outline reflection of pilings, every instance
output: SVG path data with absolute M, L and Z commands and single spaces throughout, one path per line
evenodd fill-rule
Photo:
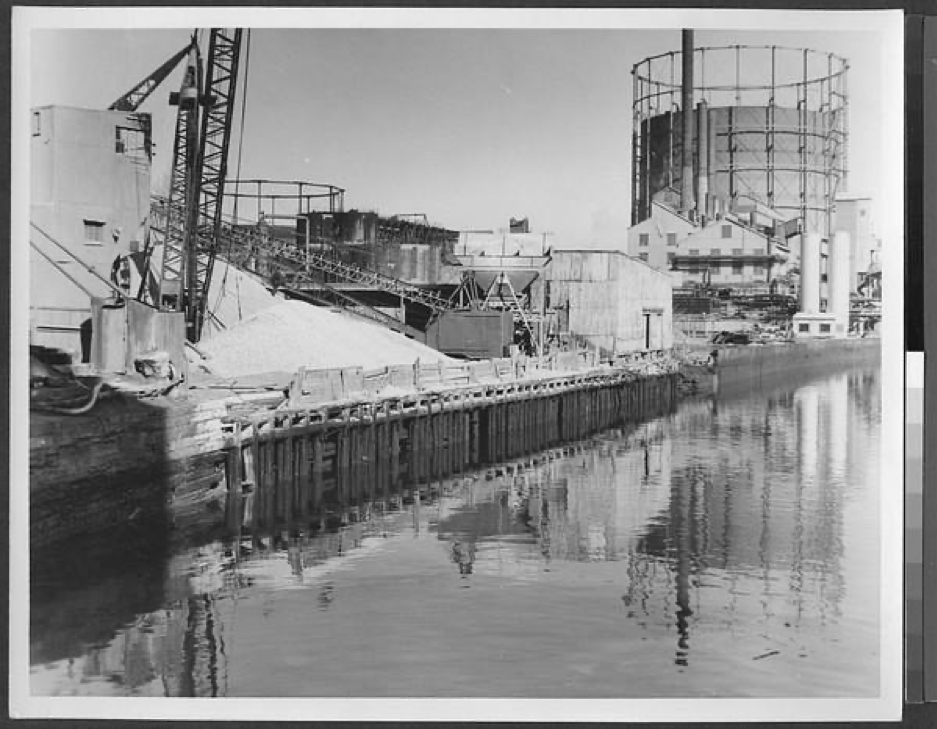
M 233 440 L 227 461 L 228 497 L 244 504 L 229 504 L 229 527 L 248 528 L 255 533 L 283 529 L 292 533 L 335 518 L 342 522 L 357 521 L 353 507 L 381 499 L 404 484 L 429 484 L 479 465 L 511 459 L 624 423 L 671 411 L 676 399 L 675 377 L 661 376 L 541 395 L 500 399 L 437 399 L 430 395 L 415 395 L 410 406 L 401 401 L 338 407 L 317 411 L 278 411 L 253 418 L 250 427 Z M 235 480 L 241 475 L 251 486 L 246 489 Z M 252 492 L 242 500 L 244 490 Z

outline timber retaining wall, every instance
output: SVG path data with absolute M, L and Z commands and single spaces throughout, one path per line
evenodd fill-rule
M 349 503 L 385 499 L 404 484 L 425 484 L 487 464 L 500 462 L 584 437 L 595 432 L 672 411 L 677 398 L 676 377 L 668 374 L 641 378 L 618 372 L 534 382 L 474 387 L 393 398 L 374 403 L 279 411 L 236 423 L 227 452 L 226 480 L 228 493 L 226 519 L 228 531 L 258 533 L 282 530 L 300 533 L 342 513 Z

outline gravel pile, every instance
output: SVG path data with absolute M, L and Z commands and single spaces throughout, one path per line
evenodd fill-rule
M 215 374 L 224 377 L 235 377 L 272 372 L 296 372 L 300 367 L 331 368 L 359 366 L 370 368 L 404 364 L 411 365 L 418 360 L 428 363 L 451 360 L 437 351 L 376 324 L 371 324 L 353 316 L 293 300 L 287 300 L 266 309 L 201 343 L 200 348 L 207 356 L 205 363 Z

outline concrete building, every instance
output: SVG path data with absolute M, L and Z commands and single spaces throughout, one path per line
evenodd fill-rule
M 547 313 L 556 317 L 560 332 L 569 332 L 610 353 L 620 353 L 671 348 L 673 344 L 672 309 L 672 283 L 670 275 L 617 251 L 554 250 L 552 259 L 545 272 L 544 306 Z
M 106 297 L 112 292 L 89 268 L 109 279 L 115 259 L 142 251 L 150 205 L 151 126 L 149 114 L 49 106 L 32 110 L 31 167 L 31 201 L 30 311 L 31 343 L 60 349 L 77 355 L 81 350 L 80 328 L 91 316 L 91 297 Z
M 848 232 L 850 239 L 850 290 L 855 290 L 864 274 L 868 272 L 881 251 L 881 240 L 874 235 L 873 203 L 871 198 L 867 196 L 841 194 L 836 197 L 835 230 Z

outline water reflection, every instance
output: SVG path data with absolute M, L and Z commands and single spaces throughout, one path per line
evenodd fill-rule
M 177 550 L 138 579 L 158 594 L 158 604 L 142 609 L 137 600 L 132 619 L 111 626 L 108 639 L 50 650 L 58 633 L 33 616 L 33 689 L 35 693 L 194 696 L 230 696 L 230 673 L 251 659 L 237 647 L 248 636 L 238 603 L 260 601 L 261 616 L 289 653 L 296 616 L 280 596 L 289 592 L 309 594 L 302 620 L 352 609 L 342 590 L 370 566 L 432 576 L 439 562 L 462 589 L 489 585 L 574 589 L 584 605 L 607 599 L 600 581 L 613 581 L 617 596 L 607 607 L 623 622 L 623 634 L 669 659 L 677 674 L 720 663 L 744 685 L 748 668 L 739 671 L 739 640 L 759 666 L 788 656 L 818 659 L 833 646 L 849 661 L 848 639 L 874 652 L 875 631 L 845 615 L 851 600 L 875 603 L 877 595 L 846 580 L 856 558 L 846 550 L 850 502 L 875 509 L 881 412 L 879 372 L 873 370 L 844 373 L 795 387 L 683 403 L 675 414 L 474 474 L 404 490 L 385 499 L 341 504 L 342 519 L 323 517 L 319 528 Z M 493 621 L 513 607 L 505 591 L 486 593 L 482 618 Z M 39 597 L 38 613 L 68 605 L 80 598 L 68 590 Z M 424 586 L 427 612 L 433 612 L 434 591 Z M 322 656 L 340 672 L 343 655 Z M 878 534 L 858 534 L 877 549 Z M 120 603 L 112 589 L 98 602 Z M 123 575 L 121 585 L 132 588 L 136 578 Z M 96 588 L 85 585 L 82 600 Z

